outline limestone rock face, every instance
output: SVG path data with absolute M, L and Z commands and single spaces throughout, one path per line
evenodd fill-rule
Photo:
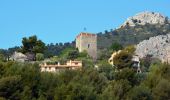
M 135 51 L 137 55 L 141 58 L 146 57 L 148 55 L 152 55 L 152 57 L 160 59 L 163 62 L 170 62 L 170 34 L 166 34 L 168 35 L 160 35 L 155 37 L 151 37 L 149 40 L 145 40 L 139 43 L 136 47 L 136 51 Z
M 164 16 L 159 13 L 152 12 L 146 11 L 144 12 L 139 13 L 134 16 L 127 19 L 127 21 L 125 21 L 125 23 L 121 26 L 124 26 L 128 24 L 130 26 L 135 26 L 137 24 L 141 25 L 145 25 L 146 23 L 153 24 L 159 24 L 157 23 L 162 24 L 164 24 L 167 20 L 169 23 L 169 19 L 168 21 L 167 17 Z
M 18 52 L 14 52 L 14 53 L 10 58 L 10 60 L 21 62 L 25 62 L 27 60 L 27 56 L 22 53 Z

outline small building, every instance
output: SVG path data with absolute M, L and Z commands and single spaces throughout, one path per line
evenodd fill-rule
M 134 55 L 132 59 L 133 65 L 132 67 L 138 72 L 136 73 L 141 73 L 140 62 L 139 56 L 135 55 Z
M 78 70 L 82 68 L 82 61 L 70 61 L 72 60 L 68 61 L 67 60 L 66 64 L 62 65 L 58 62 L 58 63 L 53 65 L 51 64 L 43 63 L 45 64 L 40 64 L 41 70 L 41 72 L 59 72 L 63 70 L 68 70 L 66 69 L 71 70 Z

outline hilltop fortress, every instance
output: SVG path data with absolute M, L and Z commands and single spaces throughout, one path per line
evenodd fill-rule
M 96 34 L 86 33 L 80 33 L 76 38 L 76 48 L 78 48 L 79 52 L 87 51 L 87 52 L 95 61 L 97 58 L 97 35 Z
M 97 58 L 97 53 L 100 54 L 100 50 L 102 53 L 102 49 L 104 52 L 104 49 L 108 48 L 113 44 L 111 43 L 117 42 L 124 46 L 131 45 L 137 45 L 137 49 L 136 52 L 139 56 L 140 58 L 147 55 L 153 55 L 153 57 L 159 58 L 162 60 L 166 60 L 162 62 L 164 62 L 168 60 L 169 63 L 170 61 L 169 57 L 167 57 L 167 53 L 170 52 L 169 48 L 170 48 L 168 43 L 169 39 L 169 35 L 168 38 L 168 40 L 164 40 L 167 42 L 162 41 L 161 38 L 154 41 L 150 40 L 139 44 L 138 43 L 144 40 L 146 40 L 152 37 L 163 34 L 168 34 L 170 29 L 168 28 L 170 24 L 170 20 L 166 17 L 158 13 L 146 11 L 137 14 L 134 16 L 128 18 L 124 23 L 121 28 L 119 28 L 113 31 L 113 30 L 109 32 L 105 32 L 104 34 L 101 33 L 97 34 L 93 34 L 85 32 L 80 33 L 76 38 L 76 48 L 78 48 L 79 52 L 87 51 L 87 52 L 95 61 Z M 127 25 L 131 26 L 127 29 L 125 26 Z M 158 41 L 159 40 L 160 40 L 162 44 L 157 43 Z M 164 39 L 166 39 L 166 35 L 165 38 L 163 36 L 163 40 Z M 164 48 L 164 46 L 165 45 L 168 47 Z M 158 49 L 154 49 L 157 47 L 158 47 Z M 164 50 L 159 50 L 162 49 Z M 166 54 L 165 52 L 166 50 Z

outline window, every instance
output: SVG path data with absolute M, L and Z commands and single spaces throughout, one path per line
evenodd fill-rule
M 58 71 L 58 69 L 59 68 L 55 67 L 55 71 Z
M 75 65 L 78 65 L 78 63 L 75 63 Z
M 88 48 L 90 48 L 90 44 L 88 44 Z

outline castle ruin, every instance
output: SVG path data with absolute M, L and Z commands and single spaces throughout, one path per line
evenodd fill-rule
M 76 38 L 76 48 L 78 48 L 79 52 L 87 51 L 87 52 L 89 55 L 90 56 L 95 60 L 97 59 L 97 35 L 96 34 L 84 33 L 80 33 Z

